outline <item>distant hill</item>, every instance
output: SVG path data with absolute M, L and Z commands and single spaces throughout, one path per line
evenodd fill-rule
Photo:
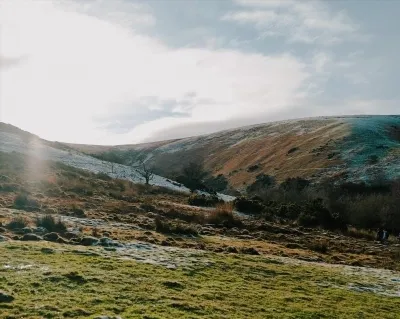
M 127 164 L 141 158 L 146 159 L 148 163 L 157 167 L 159 175 L 170 176 L 191 161 L 202 161 L 207 169 L 214 175 L 223 174 L 234 188 L 241 189 L 252 183 L 260 173 L 272 175 L 281 181 L 289 177 L 302 177 L 317 181 L 328 179 L 344 181 L 366 181 L 379 178 L 395 179 L 400 176 L 400 115 L 391 116 L 354 116 L 309 118 L 268 123 L 227 130 L 212 134 L 170 141 L 133 145 L 124 145 L 109 147 L 69 144 L 69 146 L 85 152 L 100 155 L 115 153 Z
M 222 173 L 229 181 L 230 185 L 238 189 L 243 189 L 254 181 L 259 174 L 274 175 L 279 182 L 289 177 L 303 177 L 318 182 L 326 179 L 342 181 L 366 181 L 379 178 L 394 179 L 400 177 L 400 116 L 354 116 L 309 118 L 268 123 L 227 130 L 207 135 L 168 141 L 133 145 L 101 146 L 53 143 L 52 147 L 71 148 L 100 157 L 112 155 L 126 165 L 143 159 L 157 168 L 157 173 L 163 176 L 170 176 L 179 171 L 190 162 L 203 162 L 206 169 L 216 176 Z M 3 123 L 0 130 L 4 127 Z

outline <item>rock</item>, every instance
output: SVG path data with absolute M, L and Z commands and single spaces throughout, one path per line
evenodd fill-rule
M 6 232 L 6 229 L 4 227 L 0 227 L 0 233 L 2 233 Z
M 226 251 L 230 253 L 238 253 L 238 250 L 234 247 L 227 247 Z
M 0 290 L 0 303 L 3 302 L 12 302 L 15 298 L 12 296 L 3 291 Z
M 35 227 L 37 228 L 32 229 L 34 233 L 44 234 L 49 232 L 48 231 L 46 228 L 39 226 L 40 227 Z
M 8 237 L 0 235 L 0 242 L 8 241 L 10 239 Z
M 171 246 L 171 243 L 167 240 L 163 240 L 161 243 L 162 246 Z
M 23 229 L 22 227 L 22 231 L 24 234 L 28 234 L 33 233 L 32 229 L 29 227 L 24 227 Z
M 59 237 L 56 242 L 58 243 L 65 244 L 70 244 L 70 241 L 61 237 Z
M 28 233 L 28 234 L 23 235 L 21 239 L 23 241 L 39 241 L 43 239 L 43 238 L 37 235 L 32 233 Z
M 79 234 L 75 232 L 65 232 L 63 236 L 68 239 L 73 239 L 79 237 Z
M 242 253 L 245 254 L 254 255 L 258 255 L 260 254 L 257 250 L 252 247 L 243 247 L 241 250 Z
M 107 237 L 104 237 L 100 238 L 100 245 L 105 247 L 114 246 L 114 244 L 113 240 Z
M 59 240 L 59 235 L 57 234 L 58 233 L 53 232 L 49 233 L 43 236 L 43 239 L 47 241 L 53 242 L 57 242 L 58 238 Z
M 94 246 L 99 244 L 99 239 L 98 239 L 94 237 L 88 236 L 84 236 L 86 237 L 83 237 L 80 241 L 81 244 L 85 246 Z

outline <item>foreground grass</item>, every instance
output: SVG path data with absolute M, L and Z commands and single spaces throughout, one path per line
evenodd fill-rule
M 159 266 L 135 262 L 130 260 L 112 259 L 99 256 L 78 254 L 68 247 L 66 251 L 57 250 L 60 245 L 53 244 L 12 242 L 0 245 L 0 288 L 14 295 L 15 299 L 12 303 L 0 303 L 0 318 L 93 318 L 100 315 L 119 315 L 123 318 L 378 318 L 399 318 L 400 298 L 386 297 L 367 292 L 362 293 L 334 287 L 345 283 L 349 280 L 337 270 L 326 267 L 307 265 L 290 265 L 258 256 L 252 257 L 248 256 L 208 254 L 207 258 L 212 261 L 212 265 L 200 268 L 170 270 Z

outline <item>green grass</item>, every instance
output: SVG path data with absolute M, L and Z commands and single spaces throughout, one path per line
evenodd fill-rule
M 214 265 L 174 270 L 128 260 L 114 259 L 93 255 L 85 255 L 74 253 L 74 246 L 62 246 L 66 251 L 59 251 L 60 245 L 48 243 L 28 243 L 13 242 L 0 245 L 0 288 L 14 295 L 15 299 L 12 303 L 0 303 L 0 318 L 91 318 L 101 315 L 119 315 L 123 318 L 376 318 L 399 318 L 400 298 L 380 296 L 369 292 L 357 292 L 342 288 L 333 288 L 333 285 L 345 285 L 350 279 L 341 274 L 338 269 L 313 265 L 291 265 L 258 256 L 250 256 L 207 254 L 207 259 L 212 260 Z M 42 247 L 53 248 L 54 252 L 44 249 Z M 32 265 L 22 270 L 21 265 Z

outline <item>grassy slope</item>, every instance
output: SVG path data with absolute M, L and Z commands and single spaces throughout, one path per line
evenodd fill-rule
M 214 174 L 224 174 L 229 180 L 233 187 L 242 188 L 252 183 L 257 175 L 261 173 L 273 175 L 279 180 L 297 176 L 320 180 L 327 177 L 365 179 L 372 178 L 382 170 L 390 179 L 400 175 L 399 167 L 396 162 L 400 149 L 400 116 L 354 116 L 354 117 L 318 118 L 272 123 L 220 132 L 214 134 L 162 143 L 147 144 L 140 150 L 142 146 L 116 146 L 111 149 L 118 150 L 137 149 L 137 156 L 152 153 L 152 160 L 163 175 L 168 174 L 179 169 L 188 162 L 198 160 L 203 160 L 207 169 Z M 109 147 L 94 147 L 82 145 L 74 147 L 80 150 L 96 152 L 109 151 Z M 378 163 L 370 163 L 370 158 L 373 154 L 377 156 Z M 248 167 L 258 165 L 259 169 L 252 172 L 247 171 Z M 296 148 L 295 152 L 288 154 L 289 150 Z
M 90 318 L 99 315 L 119 315 L 126 318 L 305 318 L 399 318 L 398 311 L 400 304 L 400 298 L 379 296 L 368 292 L 356 292 L 343 288 L 332 288 L 343 285 L 352 280 L 367 281 L 368 278 L 356 279 L 340 273 L 338 269 L 312 265 L 288 265 L 263 257 L 208 254 L 207 258 L 214 262 L 210 267 L 171 270 L 158 266 L 143 264 L 128 260 L 108 259 L 98 256 L 88 256 L 74 253 L 73 247 L 61 253 L 57 251 L 60 245 L 45 243 L 1 243 L 0 248 L 0 281 L 2 289 L 13 292 L 15 299 L 14 303 L 0 303 L 0 318 Z M 42 251 L 43 246 L 54 248 L 54 253 L 49 254 Z M 23 265 L 32 265 L 24 269 L 14 268 Z

